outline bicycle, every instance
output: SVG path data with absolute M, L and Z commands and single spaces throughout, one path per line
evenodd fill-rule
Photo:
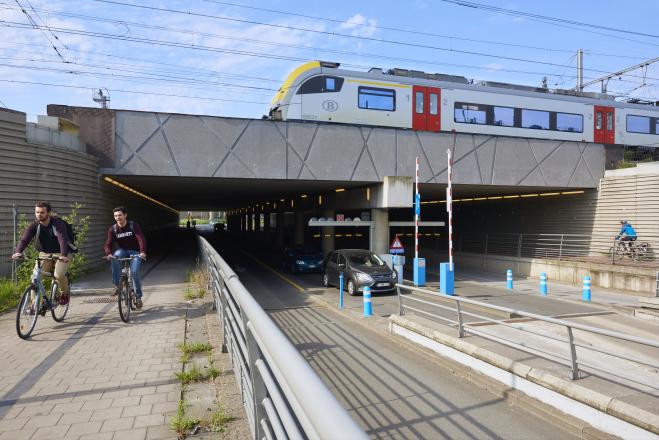
M 132 283 L 133 278 L 130 263 L 133 258 L 140 258 L 139 255 L 134 255 L 126 258 L 119 258 L 112 256 L 111 258 L 121 262 L 121 275 L 119 283 L 118 305 L 120 317 L 124 323 L 129 323 L 131 310 L 136 310 L 136 298 Z
M 639 242 L 638 244 L 634 241 L 628 241 L 629 245 L 627 246 L 619 239 L 615 239 L 615 243 L 614 246 L 610 247 L 608 252 L 609 258 L 617 257 L 621 259 L 626 256 L 635 261 L 649 259 L 650 255 L 650 244 L 647 242 Z
M 26 289 L 22 295 L 18 307 L 16 321 L 16 328 L 18 336 L 23 339 L 29 338 L 35 327 L 38 316 L 44 316 L 49 309 L 53 318 L 56 322 L 62 322 L 67 314 L 70 301 L 61 301 L 61 293 L 57 281 L 53 278 L 53 274 L 49 272 L 42 272 L 41 268 L 44 260 L 56 261 L 60 258 L 51 256 L 45 257 L 37 257 L 31 283 Z M 50 291 L 50 295 L 46 295 L 46 290 L 40 276 L 45 275 L 52 278 Z M 69 273 L 67 271 L 66 275 L 69 282 L 69 289 L 71 285 Z

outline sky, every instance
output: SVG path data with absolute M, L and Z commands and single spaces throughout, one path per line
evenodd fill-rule
M 549 88 L 573 88 L 576 84 L 577 49 L 584 49 L 584 83 L 659 56 L 659 2 L 651 0 L 630 2 L 599 0 L 512 1 L 476 0 L 341 1 L 169 0 L 0 0 L 0 106 L 27 113 L 30 122 L 46 112 L 47 104 L 100 107 L 93 99 L 99 88 L 110 97 L 109 108 L 236 117 L 258 118 L 268 113 L 270 100 L 288 74 L 304 61 L 319 60 L 338 62 L 346 69 L 365 71 L 372 67 L 410 69 L 463 76 L 474 81 L 485 80 L 540 86 L 545 76 Z M 624 98 L 659 101 L 659 62 L 609 80 L 608 92 Z M 587 87 L 586 91 L 600 92 L 600 83 Z

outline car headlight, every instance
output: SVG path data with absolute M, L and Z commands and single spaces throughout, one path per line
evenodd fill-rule
M 299 265 L 303 265 L 306 263 L 302 260 L 296 260 L 296 264 Z
M 397 277 L 397 275 L 395 271 L 393 273 L 392 271 L 391 277 L 392 279 L 396 279 Z
M 358 272 L 355 275 L 355 276 L 358 282 L 363 283 L 371 283 L 374 281 L 372 277 L 366 273 Z

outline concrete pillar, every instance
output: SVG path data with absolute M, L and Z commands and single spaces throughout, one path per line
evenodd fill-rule
M 305 217 L 305 213 L 301 211 L 295 211 L 295 219 L 294 242 L 296 244 L 304 244 L 304 238 L 306 226 L 305 221 L 304 223 Z
M 276 214 L 276 242 L 279 247 L 284 247 L 285 234 L 284 223 L 284 212 L 280 210 Z
M 335 249 L 335 236 L 334 238 L 335 228 L 333 227 L 321 227 L 321 239 L 323 256 L 327 254 Z M 323 218 L 334 218 L 335 214 L 334 210 L 323 210 Z
M 264 215 L 264 231 L 265 235 L 269 236 L 271 231 L 270 228 L 270 214 L 269 212 L 265 212 Z
M 247 217 L 247 230 L 248 232 L 252 232 L 253 230 L 253 215 L 252 213 L 248 213 L 246 217 Z
M 371 210 L 371 216 L 373 223 L 373 231 L 371 248 L 375 254 L 385 254 L 389 252 L 389 233 L 388 208 L 375 208 Z
M 246 217 L 243 213 L 239 215 L 240 219 L 240 232 L 245 232 L 246 230 Z

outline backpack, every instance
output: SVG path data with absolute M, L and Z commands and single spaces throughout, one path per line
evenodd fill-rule
M 65 226 L 66 232 L 68 239 L 67 244 L 69 248 L 69 253 L 77 253 L 79 250 L 75 243 L 77 239 L 77 232 L 71 224 L 64 220 L 58 217 L 57 219 L 63 222 Z M 57 230 L 52 223 L 53 219 L 51 219 L 51 226 L 53 233 L 57 238 L 58 235 Z M 37 227 L 36 235 L 38 239 L 40 232 L 41 224 L 38 222 Z

